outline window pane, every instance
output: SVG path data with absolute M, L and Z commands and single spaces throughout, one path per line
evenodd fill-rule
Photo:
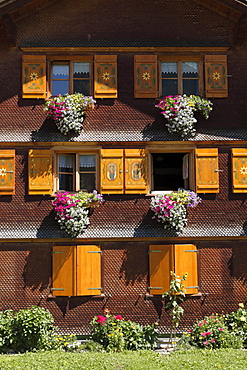
M 73 155 L 59 155 L 59 172 L 73 173 Z
M 96 168 L 96 160 L 95 155 L 80 155 L 79 158 L 79 171 L 90 172 L 95 172 Z
M 60 94 L 62 95 L 66 95 L 64 94 L 69 93 L 69 81 L 64 80 L 53 80 L 52 83 L 52 95 L 55 96 Z
M 193 80 L 188 79 L 184 79 L 183 82 L 183 93 L 187 95 L 199 95 L 199 89 L 198 80 L 196 79 L 191 79 Z
M 59 174 L 59 190 L 72 191 L 73 189 L 73 174 Z
M 177 62 L 163 62 L 162 65 L 162 78 L 176 78 L 178 77 L 178 73 Z
M 175 78 L 175 80 L 163 79 L 162 82 L 162 94 L 163 96 L 172 95 L 177 95 L 178 93 L 178 82 Z
M 53 64 L 52 69 L 52 79 L 68 79 L 69 77 L 69 65 L 63 64 Z
M 80 173 L 80 190 L 87 190 L 85 191 L 92 192 L 94 189 L 95 191 L 95 173 Z
M 90 77 L 90 63 L 82 62 L 75 62 L 74 64 L 73 62 L 74 68 L 73 78 L 84 78 L 89 79 Z
M 90 81 L 88 80 L 74 80 L 74 84 L 73 93 L 82 93 L 84 95 L 90 95 Z
M 198 62 L 183 62 L 182 64 L 182 68 L 183 78 L 198 78 Z

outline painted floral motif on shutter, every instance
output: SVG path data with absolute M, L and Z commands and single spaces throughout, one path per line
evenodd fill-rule
M 48 194 L 52 193 L 52 150 L 29 150 L 29 195 Z
M 173 266 L 172 245 L 149 245 L 149 281 L 150 279 L 149 293 L 155 295 L 160 295 L 169 289 L 170 283 L 170 271 L 173 270 Z
M 76 269 L 77 273 L 76 279 L 77 283 L 77 296 L 100 295 L 102 290 L 101 285 L 101 252 L 100 247 L 93 245 L 78 245 L 77 248 L 77 265 Z
M 14 195 L 15 193 L 15 150 L 0 150 L 0 195 Z
M 134 80 L 135 87 L 134 98 L 158 98 L 158 92 L 157 69 L 157 55 L 136 55 L 134 58 L 134 75 L 135 73 Z
M 148 189 L 147 188 L 147 177 L 148 173 L 147 170 L 147 166 L 148 160 L 144 149 L 125 149 L 125 193 L 147 193 Z
M 227 67 L 227 55 L 205 55 L 205 73 L 206 93 L 206 97 L 216 97 L 221 98 L 228 97 L 228 90 Z
M 218 149 L 210 148 L 204 149 L 196 149 L 196 193 L 219 193 L 219 186 L 218 153 Z
M 232 185 L 233 193 L 247 193 L 247 148 L 233 148 L 232 151 Z
M 46 98 L 46 56 L 42 55 L 24 55 L 22 61 L 22 98 Z
M 105 194 L 106 193 L 123 193 L 124 189 L 123 188 L 124 184 L 123 175 L 123 149 L 102 149 L 101 152 L 101 193 Z
M 183 283 L 186 290 L 186 294 L 194 294 L 198 293 L 198 280 L 197 257 L 197 249 L 195 245 L 188 244 L 184 245 L 174 245 L 175 255 L 175 274 L 181 277 L 186 273 L 188 273 L 187 280 Z
M 94 98 L 117 98 L 117 56 L 113 55 L 95 55 L 94 66 Z

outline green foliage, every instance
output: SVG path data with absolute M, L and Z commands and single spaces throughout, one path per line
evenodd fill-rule
M 15 352 L 44 349 L 50 349 L 55 347 L 53 335 L 55 334 L 55 328 L 53 325 L 54 320 L 49 311 L 34 305 L 33 307 L 15 312 L 10 310 L 0 313 L 0 352 L 6 352 L 10 349 L 16 351 Z
M 228 348 L 233 348 L 237 349 L 242 348 L 243 343 L 240 337 L 237 337 L 234 333 L 229 331 L 225 323 L 224 316 L 215 315 L 209 316 L 204 317 L 204 319 L 197 321 L 193 324 L 193 329 L 188 331 L 190 332 L 184 333 L 179 343 L 179 345 L 186 348 L 186 346 L 195 346 L 201 348 L 209 349 Z
M 177 276 L 174 271 L 169 272 L 171 273 L 172 278 L 170 282 L 170 289 L 162 294 L 162 298 L 167 298 L 168 302 L 166 303 L 165 308 L 170 309 L 170 313 L 172 320 L 172 322 L 170 334 L 170 342 L 172 342 L 172 338 L 174 338 L 176 334 L 176 329 L 179 325 L 180 319 L 183 314 L 184 310 L 179 304 L 183 301 L 183 297 L 185 297 L 185 291 L 183 282 L 187 280 L 188 273 L 186 273 L 181 277 Z
M 242 339 L 244 343 L 244 346 L 247 347 L 247 309 L 244 308 L 244 304 L 240 302 L 239 307 L 239 309 L 226 315 L 225 320 L 227 326 L 229 331 L 233 332 L 234 334 Z
M 152 349 L 155 347 L 158 334 L 157 331 L 156 324 L 144 326 L 134 322 L 124 320 L 121 315 L 114 316 L 107 314 L 101 317 L 101 315 L 94 317 L 90 324 L 92 328 L 92 339 L 96 342 L 100 343 L 106 351 L 116 351 L 131 350 Z

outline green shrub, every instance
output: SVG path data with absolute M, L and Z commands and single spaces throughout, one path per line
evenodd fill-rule
M 209 317 L 204 317 L 204 319 L 197 321 L 193 324 L 193 328 L 186 333 L 184 333 L 179 343 L 180 346 L 195 346 L 201 348 L 209 349 L 226 348 L 242 348 L 243 344 L 243 341 L 231 332 L 229 332 L 227 327 L 225 323 L 224 317 L 220 316 L 216 314 Z
M 239 309 L 226 315 L 225 320 L 227 326 L 229 331 L 233 332 L 234 334 L 242 339 L 245 347 L 247 347 L 247 309 L 244 308 L 244 304 L 240 303 L 239 305 Z
M 100 343 L 106 351 L 116 351 L 131 350 L 152 349 L 155 347 L 158 334 L 157 333 L 156 324 L 144 326 L 134 322 L 124 320 L 120 314 L 115 316 L 107 314 L 101 317 L 101 315 L 94 317 L 90 324 L 92 328 L 92 339 L 96 342 Z
M 13 339 L 13 328 L 14 312 L 11 310 L 6 310 L 8 311 L 0 312 L 0 353 L 4 353 L 8 351 L 11 346 Z

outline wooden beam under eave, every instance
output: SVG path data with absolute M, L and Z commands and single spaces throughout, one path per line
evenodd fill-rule
M 216 0 L 192 0 L 199 4 L 223 16 L 236 22 L 240 19 L 241 15 L 242 14 L 229 6 L 222 3 Z
M 10 45 L 11 46 L 16 46 L 16 29 L 14 24 L 9 14 L 5 14 L 2 18 L 2 22 L 4 26 L 5 30 L 6 37 L 8 42 Z

